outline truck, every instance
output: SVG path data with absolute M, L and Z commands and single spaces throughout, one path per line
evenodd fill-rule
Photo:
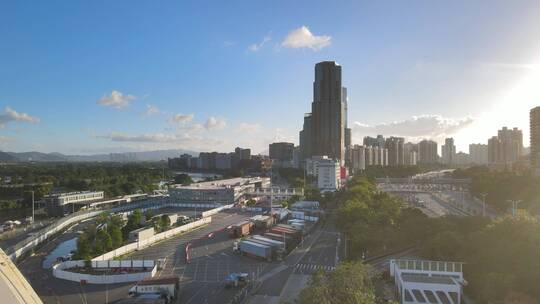
M 166 299 L 166 303 L 173 303 L 178 296 L 179 286 L 179 276 L 167 276 L 169 277 L 147 278 L 140 281 L 134 286 L 129 289 L 129 295 L 134 297 L 146 294 L 160 295 L 161 298 Z
M 244 240 L 239 243 L 239 251 L 244 255 L 245 255 L 262 258 L 267 260 L 270 261 L 272 260 L 272 250 L 271 246 L 265 245 L 255 242 L 247 240 Z
M 249 276 L 247 273 L 230 273 L 225 280 L 225 288 L 240 287 L 247 285 Z

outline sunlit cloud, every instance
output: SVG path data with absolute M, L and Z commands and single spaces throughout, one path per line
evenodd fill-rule
M 132 95 L 126 94 L 124 94 L 118 91 L 114 90 L 108 95 L 104 96 L 100 99 L 99 99 L 97 103 L 104 106 L 112 107 L 118 109 L 122 109 L 128 106 L 132 101 L 136 99 L 136 97 Z
M 12 122 L 23 122 L 27 123 L 36 124 L 40 122 L 40 119 L 36 117 L 30 115 L 26 113 L 21 112 L 17 112 L 17 111 L 8 106 L 4 108 L 5 113 L 4 114 L 0 114 L 0 128 L 4 128 L 6 124 Z
M 282 42 L 280 46 L 287 48 L 292 48 L 296 49 L 301 48 L 308 48 L 316 51 L 320 50 L 325 47 L 329 46 L 331 43 L 331 37 L 325 35 L 317 36 L 312 33 L 307 26 L 302 26 L 302 27 L 295 29 L 288 33 L 288 34 Z

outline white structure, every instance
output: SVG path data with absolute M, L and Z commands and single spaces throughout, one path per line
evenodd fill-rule
M 463 287 L 466 283 L 462 271 L 463 263 L 457 262 L 430 261 L 424 260 L 411 260 L 399 259 L 397 260 L 390 260 L 390 275 L 394 277 L 396 290 L 399 297 L 399 303 L 403 304 L 424 303 L 447 304 L 462 304 L 462 291 Z
M 341 181 L 340 174 L 341 170 L 339 162 L 329 159 L 318 162 L 318 187 L 322 192 L 331 191 L 335 191 L 341 187 Z
M 249 192 L 251 192 L 256 188 L 270 187 L 270 178 L 260 177 L 254 177 L 252 178 L 236 178 L 196 183 L 187 186 L 179 185 L 175 185 L 170 188 L 169 189 L 170 198 L 175 202 L 180 203 L 217 203 L 226 205 L 238 202 L 241 199 Z
M 306 169 L 306 174 L 312 176 L 318 176 L 318 164 L 321 162 L 325 161 L 330 160 L 327 156 L 314 156 L 305 160 L 306 164 L 305 163 Z
M 96 201 L 103 200 L 104 196 L 104 191 L 85 191 L 81 192 L 74 192 L 54 194 L 49 195 L 44 197 L 48 213 L 52 215 L 62 215 L 67 212 L 70 212 L 75 209 L 74 206 L 76 204 L 80 204 L 82 205 L 89 204 Z

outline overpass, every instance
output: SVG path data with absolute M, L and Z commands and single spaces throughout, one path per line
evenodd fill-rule
M 375 180 L 378 185 L 383 183 L 390 184 L 429 184 L 433 185 L 437 184 L 446 185 L 460 186 L 465 187 L 469 187 L 471 183 L 471 179 L 467 178 L 463 179 L 447 178 L 415 178 L 411 177 L 405 178 L 391 178 L 388 177 L 384 178 L 376 178 Z
M 286 199 L 295 196 L 304 197 L 304 188 L 292 188 L 270 187 L 265 187 L 263 188 L 255 188 L 246 190 L 245 195 L 253 197 L 266 197 L 274 199 Z

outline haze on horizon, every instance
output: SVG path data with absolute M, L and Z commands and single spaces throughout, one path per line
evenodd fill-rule
M 343 66 L 343 85 L 349 89 L 349 123 L 353 130 L 353 143 L 361 143 L 362 136 L 378 134 L 404 136 L 411 140 L 431 138 L 441 142 L 445 136 L 454 136 L 458 150 L 466 151 L 469 143 L 485 142 L 503 126 L 519 127 L 528 139 L 528 110 L 540 103 L 540 1 L 496 1 L 453 1 L 445 4 L 425 1 L 411 1 L 400 3 L 373 1 L 343 1 L 329 9 L 325 1 L 218 3 L 204 7 L 197 3 L 114 1 L 77 2 L 71 1 L 41 2 L 37 1 L 2 3 L 0 10 L 0 150 L 58 152 L 69 154 L 84 154 L 171 149 L 231 151 L 235 146 L 250 147 L 256 152 L 266 151 L 272 141 L 297 142 L 303 114 L 310 110 L 314 64 L 323 60 L 334 60 Z

